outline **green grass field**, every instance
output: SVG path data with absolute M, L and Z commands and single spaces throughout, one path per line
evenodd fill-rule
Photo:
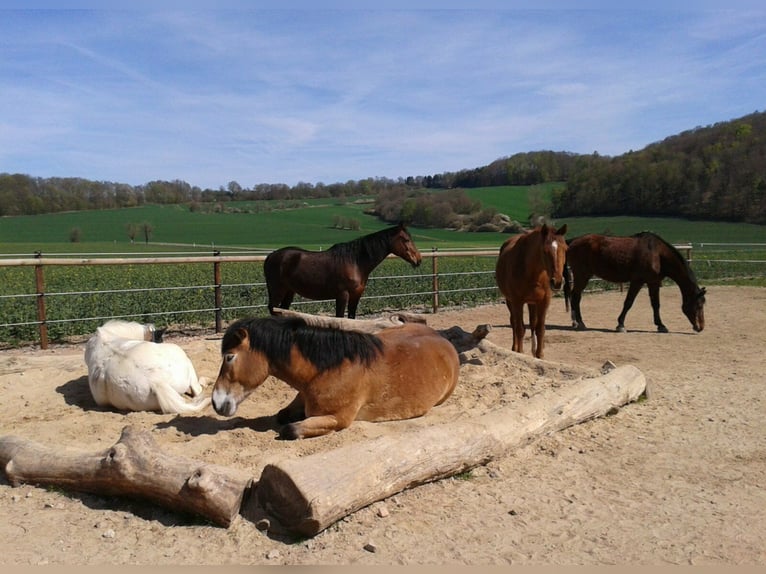
M 227 209 L 224 213 L 193 212 L 186 206 L 146 206 L 128 209 L 76 212 L 0 218 L 0 254 L 18 254 L 29 257 L 38 250 L 46 254 L 81 252 L 85 253 L 106 252 L 142 253 L 183 249 L 198 251 L 217 249 L 224 251 L 243 248 L 268 250 L 287 245 L 295 245 L 310 249 L 319 249 L 388 227 L 385 223 L 363 212 L 370 204 L 352 200 L 321 199 L 291 202 L 281 209 L 272 209 L 276 202 L 237 202 L 224 204 Z M 590 232 L 624 235 L 651 229 L 672 243 L 766 243 L 766 226 L 733 223 L 707 222 L 664 218 L 604 217 L 600 218 L 568 218 L 555 221 L 557 225 L 568 223 L 568 238 Z M 441 229 L 411 228 L 414 239 L 421 251 L 436 248 L 441 250 L 462 247 L 497 248 L 505 238 L 502 234 L 460 232 Z M 518 221 L 525 222 L 529 212 L 529 187 L 503 187 L 468 189 L 466 193 Z M 153 228 L 148 245 L 140 233 L 131 244 L 126 228 L 130 224 L 142 225 L 145 221 Z M 358 221 L 359 230 L 336 229 L 332 226 L 338 217 Z M 79 229 L 80 240 L 74 243 L 69 240 L 73 229 Z

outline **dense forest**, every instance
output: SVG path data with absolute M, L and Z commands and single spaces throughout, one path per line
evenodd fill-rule
M 553 181 L 566 183 L 551 199 L 550 216 L 617 215 L 668 216 L 766 224 L 766 112 L 757 112 L 738 119 L 695 128 L 635 151 L 614 157 L 551 151 L 533 151 L 500 158 L 485 166 L 467 170 L 395 179 L 370 178 L 342 183 L 257 184 L 249 188 L 232 181 L 216 190 L 194 187 L 184 181 L 154 181 L 139 186 L 74 178 L 42 178 L 21 174 L 0 173 L 0 215 L 24 215 L 64 211 L 131 207 L 146 204 L 188 204 L 192 209 L 202 204 L 242 200 L 288 200 L 308 198 L 375 196 L 377 214 L 386 220 L 402 219 L 416 224 L 443 227 L 455 226 L 470 214 L 471 229 L 478 229 L 499 215 L 483 208 L 479 202 L 469 200 L 459 189 L 503 185 L 532 185 Z M 450 191 L 437 194 L 428 192 L 436 189 Z
M 691 130 L 669 138 L 638 151 L 611 158 L 581 156 L 568 176 L 566 188 L 553 198 L 553 215 L 559 217 L 579 215 L 607 215 L 626 214 L 644 216 L 674 216 L 698 219 L 766 224 L 766 113 L 755 113 L 740 119 Z

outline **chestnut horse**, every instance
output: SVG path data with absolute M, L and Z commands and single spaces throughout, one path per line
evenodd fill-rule
M 348 306 L 348 318 L 355 318 L 359 301 L 365 289 L 370 273 L 391 253 L 418 267 L 421 262 L 421 255 L 404 225 L 400 225 L 363 236 L 349 242 L 335 244 L 325 251 L 314 252 L 295 247 L 283 247 L 269 254 L 264 262 L 264 272 L 268 293 L 268 309 L 273 314 L 274 307 L 288 309 L 296 293 L 306 298 L 315 300 L 336 299 L 336 317 L 342 317 Z
M 706 290 L 698 286 L 695 275 L 686 259 L 676 248 L 654 233 L 644 231 L 627 237 L 590 234 L 571 239 L 567 254 L 567 266 L 571 271 L 571 288 L 569 273 L 566 278 L 565 292 L 571 292 L 571 314 L 573 326 L 580 330 L 586 329 L 580 310 L 581 296 L 591 277 L 595 276 L 612 283 L 630 283 L 618 321 L 616 331 L 625 332 L 624 323 L 626 316 L 642 286 L 647 284 L 655 323 L 659 332 L 669 332 L 660 317 L 660 304 L 659 291 L 664 278 L 670 278 L 679 286 L 682 296 L 682 311 L 690 322 L 694 331 L 701 332 L 704 327 L 704 307 Z
M 459 361 L 456 349 L 449 341 L 423 323 L 408 323 L 373 334 L 335 328 L 309 325 L 302 317 L 270 317 L 241 319 L 229 326 L 221 341 L 222 363 L 212 394 L 212 405 L 219 415 L 232 416 L 241 402 L 271 375 L 282 380 L 299 392 L 294 400 L 277 413 L 277 422 L 284 426 L 280 431 L 281 438 L 292 439 L 314 437 L 347 428 L 354 420 L 381 421 L 408 419 L 424 415 L 434 406 L 442 403 L 452 394 L 459 376 Z
M 564 238 L 567 228 L 566 224 L 557 230 L 545 224 L 527 232 L 511 237 L 502 244 L 496 266 L 495 279 L 510 313 L 510 323 L 513 330 L 513 351 L 523 353 L 523 339 L 526 332 L 523 317 L 523 308 L 527 303 L 532 339 L 532 354 L 538 358 L 543 358 L 543 341 L 545 329 L 545 319 L 552 295 L 551 286 L 559 290 L 563 281 L 563 271 L 566 257 L 567 245 Z

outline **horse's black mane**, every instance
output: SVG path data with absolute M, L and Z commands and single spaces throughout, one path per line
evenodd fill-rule
M 387 228 L 355 239 L 347 242 L 337 243 L 331 246 L 327 251 L 340 260 L 350 260 L 354 261 L 358 260 L 360 256 L 365 256 L 371 260 L 381 260 L 387 256 L 390 252 L 390 237 L 399 231 L 400 225 L 395 227 Z
M 382 351 L 382 341 L 375 335 L 342 330 L 334 328 L 309 326 L 302 318 L 293 317 L 242 318 L 229 326 L 223 337 L 221 346 L 222 354 L 238 345 L 241 341 L 239 330 L 244 328 L 248 335 L 251 349 L 264 353 L 274 365 L 285 366 L 289 364 L 291 348 L 295 345 L 301 354 L 321 372 L 339 366 L 343 360 L 359 361 L 369 365 Z

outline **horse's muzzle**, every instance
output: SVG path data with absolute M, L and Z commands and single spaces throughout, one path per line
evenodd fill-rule
M 212 405 L 216 413 L 220 415 L 229 417 L 234 415 L 237 409 L 237 403 L 228 395 L 222 392 L 214 391 L 211 400 Z

